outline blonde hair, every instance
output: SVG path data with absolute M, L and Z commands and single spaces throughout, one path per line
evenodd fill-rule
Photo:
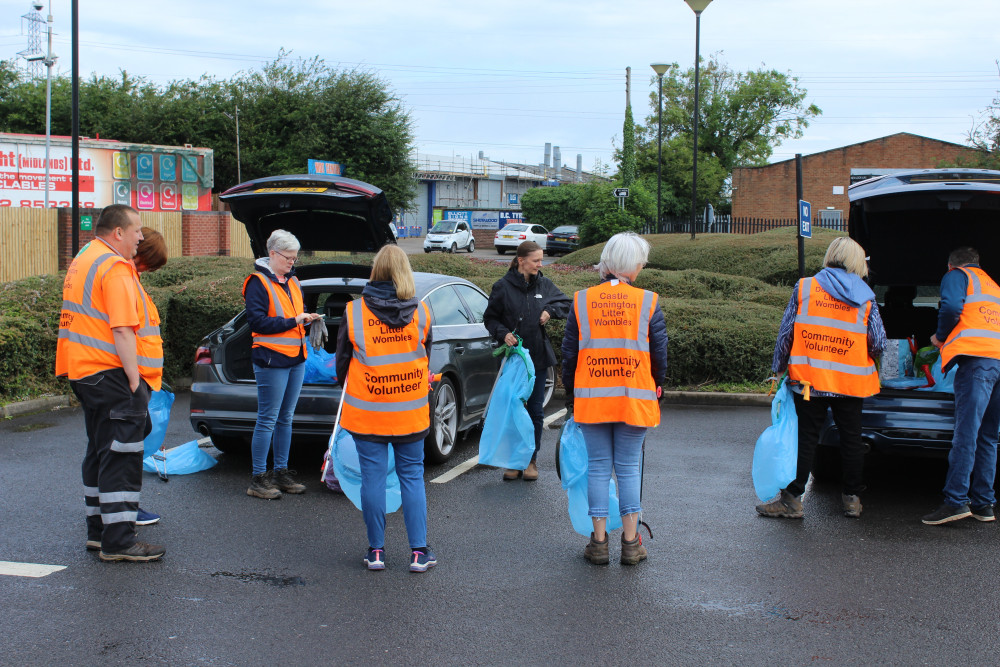
M 415 287 L 412 269 L 406 253 L 396 245 L 387 245 L 382 247 L 374 257 L 372 266 L 371 281 L 390 281 L 394 283 L 398 300 L 407 300 L 415 297 Z
M 826 252 L 823 261 L 824 267 L 830 267 L 841 268 L 862 278 L 868 277 L 868 267 L 864 249 L 855 241 L 847 237 L 838 237 L 832 241 Z

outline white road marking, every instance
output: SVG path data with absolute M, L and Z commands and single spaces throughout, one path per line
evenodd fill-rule
M 209 437 L 200 438 L 197 442 L 199 446 L 205 445 L 206 444 L 211 443 L 211 438 Z
M 0 561 L 0 575 L 6 575 L 28 577 L 36 578 L 43 577 L 66 568 L 66 566 Z
M 434 483 L 443 484 L 455 478 L 474 467 L 478 464 L 478 455 L 477 455 L 453 468 L 444 474 L 434 479 L 430 480 L 430 483 Z
M 550 423 L 567 414 L 567 410 L 568 409 L 564 408 L 550 415 L 543 420 L 543 426 L 548 427 Z

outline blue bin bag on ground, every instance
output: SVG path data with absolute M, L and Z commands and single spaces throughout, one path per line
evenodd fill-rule
M 480 438 L 479 463 L 506 469 L 523 470 L 528 466 L 535 449 L 534 426 L 525 405 L 532 392 L 534 384 L 534 367 L 529 353 L 519 342 L 515 348 L 507 348 L 507 358 L 500 376 L 493 390 Z
M 144 439 L 143 454 L 144 458 L 150 456 L 163 445 L 169 422 L 170 413 L 175 397 L 171 392 L 164 388 L 151 394 L 148 409 L 149 416 L 152 423 L 152 429 L 149 435 Z
M 340 490 L 350 499 L 357 509 L 362 509 L 361 496 L 361 476 L 359 459 L 355 443 L 351 434 L 342 428 L 338 428 L 332 449 L 335 474 L 340 486 Z M 399 481 L 395 468 L 394 453 L 391 445 L 386 445 L 388 449 L 388 469 L 386 495 L 386 513 L 393 513 L 401 507 L 401 494 Z
M 162 472 L 164 468 L 167 475 L 180 475 L 194 473 L 209 469 L 217 464 L 217 460 L 200 449 L 197 439 L 173 448 L 164 450 L 161 454 L 165 457 L 165 461 L 155 461 L 151 455 L 143 460 L 143 470 L 150 472 Z
M 559 459 L 561 483 L 567 493 L 569 514 L 574 531 L 588 538 L 593 530 L 592 520 L 589 515 L 588 472 L 588 456 L 582 431 L 571 416 L 565 423 L 560 435 L 560 455 Z M 609 484 L 609 514 L 606 525 L 608 531 L 616 530 L 622 527 L 619 503 L 615 481 L 612 477 Z
M 335 354 L 330 353 L 323 349 L 314 348 L 307 337 L 306 342 L 308 349 L 308 355 L 305 362 L 305 366 L 303 384 L 337 384 L 335 360 Z
M 795 479 L 797 464 L 797 451 L 798 443 L 797 420 L 792 392 L 785 377 L 773 400 L 771 408 L 772 425 L 766 428 L 756 441 L 753 457 L 752 475 L 755 491 L 759 499 L 764 503 L 770 500 Z

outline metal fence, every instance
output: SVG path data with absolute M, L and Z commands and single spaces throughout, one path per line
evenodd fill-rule
M 704 215 L 695 219 L 695 234 L 714 233 L 752 234 L 777 228 L 798 227 L 798 220 L 793 218 L 779 219 L 744 217 L 736 218 L 729 215 L 716 215 L 707 222 Z M 663 234 L 668 233 L 691 234 L 691 222 L 690 217 L 675 218 L 667 217 L 658 222 L 651 220 L 644 225 L 642 234 Z M 815 215 L 812 224 L 816 227 L 847 232 L 847 221 L 843 219 L 836 220 L 822 219 Z

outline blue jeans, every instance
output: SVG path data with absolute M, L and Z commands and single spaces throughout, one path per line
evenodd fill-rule
M 253 365 L 258 391 L 258 412 L 251 445 L 253 474 L 257 475 L 265 472 L 268 452 L 273 444 L 274 462 L 274 469 L 287 468 L 291 437 L 292 420 L 303 382 L 305 367 L 305 362 L 286 368 L 272 368 Z
M 532 392 L 529 397 L 526 403 L 526 409 L 533 423 L 535 439 L 535 449 L 533 454 L 531 460 L 535 461 L 540 448 L 544 419 L 544 398 L 547 367 L 542 368 L 535 368 L 535 380 Z
M 427 547 L 427 512 L 425 488 L 423 479 L 424 467 L 424 442 L 420 441 L 393 445 L 396 472 L 399 479 L 404 520 L 411 549 Z M 388 469 L 388 448 L 387 444 L 355 439 L 360 464 L 362 512 L 366 527 L 370 548 L 384 548 L 386 501 L 386 489 Z
M 579 424 L 586 444 L 588 455 L 588 483 L 589 517 L 607 517 L 609 510 L 609 485 L 613 466 L 617 481 L 620 515 L 624 516 L 641 511 L 640 503 L 642 446 L 647 428 L 619 423 Z
M 959 360 L 954 383 L 955 395 L 955 428 L 949 459 L 949 467 L 944 488 L 945 501 L 950 505 L 959 506 L 969 503 L 976 506 L 995 503 L 995 495 L 993 485 L 996 472 L 998 435 L 1000 431 L 1000 359 L 963 356 Z

